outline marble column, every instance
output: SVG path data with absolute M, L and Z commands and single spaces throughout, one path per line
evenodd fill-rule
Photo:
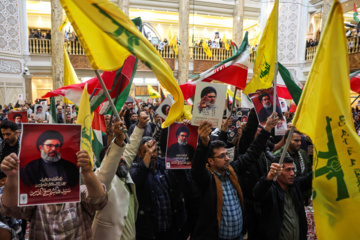
M 118 0 L 117 2 L 117 6 L 128 16 L 129 16 L 129 0 Z
M 32 89 L 32 75 L 24 75 L 25 81 L 25 95 L 24 99 L 25 99 L 32 103 L 33 102 Z
M 234 8 L 233 19 L 232 39 L 233 43 L 234 41 L 239 47 L 241 43 L 243 36 L 243 30 L 244 10 L 244 0 L 235 0 L 235 4 Z
M 189 23 L 190 1 L 188 0 L 180 0 L 179 5 L 179 38 L 181 41 L 181 45 L 179 46 L 178 57 L 178 81 L 179 85 L 184 83 L 187 82 L 189 73 Z
M 323 2 L 322 21 L 321 32 L 325 31 L 324 30 L 325 25 L 329 15 L 332 3 L 333 3 L 333 0 L 324 0 Z
M 53 89 L 59 88 L 63 86 L 63 79 L 64 57 L 63 49 L 64 39 L 64 31 L 59 32 L 58 30 L 63 21 L 63 10 L 61 5 L 58 0 L 51 0 L 51 36 L 52 58 L 52 71 L 53 85 Z

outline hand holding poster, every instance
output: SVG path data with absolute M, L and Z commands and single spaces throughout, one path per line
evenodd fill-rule
M 213 127 L 217 128 L 221 128 L 224 107 L 226 99 L 227 86 L 223 84 L 216 84 L 205 82 L 198 82 L 196 85 L 196 89 L 195 96 L 193 112 L 192 125 L 199 126 L 201 122 L 206 120 L 212 123 Z
M 181 123 L 174 123 L 169 127 L 168 136 L 167 148 L 166 157 L 166 169 L 191 169 L 191 164 L 197 143 L 198 135 L 197 131 L 198 127 L 190 125 L 185 125 Z
M 76 154 L 80 149 L 81 129 L 81 125 L 43 124 L 24 124 L 21 140 L 21 147 L 19 157 L 20 164 L 19 173 L 18 206 L 22 206 L 44 204 L 52 204 L 68 202 L 78 202 L 80 199 L 80 187 L 79 183 L 80 177 Z

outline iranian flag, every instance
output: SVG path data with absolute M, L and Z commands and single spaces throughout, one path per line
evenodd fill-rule
M 105 128 L 106 128 L 104 115 L 101 115 L 98 110 L 93 112 L 92 128 L 93 132 L 92 147 L 95 157 L 96 161 L 95 160 L 95 165 L 96 167 L 100 167 L 100 153 L 103 147 L 102 135 L 105 134 Z
M 359 23 L 360 19 L 359 21 L 358 15 L 360 14 L 358 14 L 356 5 L 354 2 L 353 13 L 353 17 L 356 22 Z
M 293 99 L 296 105 L 299 101 L 302 93 L 302 89 L 303 87 L 296 77 L 290 73 L 288 69 L 286 68 L 279 62 L 278 65 L 279 69 L 279 73 L 277 81 L 277 93 L 278 97 L 290 100 Z
M 232 85 L 240 89 L 244 89 L 246 85 L 248 70 L 249 56 L 248 34 L 246 31 L 244 39 L 239 49 L 236 54 L 229 58 L 221 62 L 213 67 L 202 73 L 193 77 L 192 80 L 184 84 L 180 85 L 185 100 L 190 98 L 195 95 L 196 82 L 205 82 L 218 81 Z
M 358 93 L 359 95 L 360 93 L 360 71 L 356 71 L 356 72 L 350 74 L 350 84 L 351 90 Z

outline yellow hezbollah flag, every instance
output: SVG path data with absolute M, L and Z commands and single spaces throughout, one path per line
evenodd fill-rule
M 192 108 L 194 106 L 190 105 L 184 105 L 184 107 L 181 115 L 177 120 L 177 122 L 181 122 L 185 119 L 190 120 L 192 120 L 192 112 L 191 114 Z
M 277 61 L 277 45 L 278 23 L 278 7 L 279 3 L 278 0 L 275 0 L 274 6 L 272 11 L 269 17 L 267 22 L 256 53 L 256 60 L 253 68 L 254 74 L 252 78 L 245 88 L 243 92 L 247 94 L 254 92 L 258 89 L 265 89 L 271 87 L 274 76 L 274 72 L 275 64 Z
M 204 51 L 209 58 L 213 57 L 212 56 L 212 53 L 208 46 L 206 41 L 204 41 L 202 42 L 202 46 L 204 50 Z
M 314 146 L 313 185 L 313 201 L 316 231 L 318 239 L 359 239 L 360 233 L 359 223 L 360 217 L 360 140 L 355 131 L 350 108 L 350 90 L 347 41 L 345 33 L 342 7 L 338 0 L 335 0 L 333 4 L 324 30 L 322 34 L 316 55 L 307 81 L 299 103 L 293 124 L 298 130 L 306 134 L 312 139 Z
M 64 86 L 80 83 L 80 81 L 79 81 L 75 71 L 72 66 L 68 55 L 66 49 L 66 45 L 64 45 L 64 82 Z M 67 104 L 72 104 L 72 102 L 66 98 L 64 98 L 64 103 Z
M 231 96 L 232 97 L 234 97 L 234 92 L 232 92 L 228 87 L 227 89 L 227 94 Z M 240 99 L 237 95 L 236 97 L 236 101 L 237 100 L 241 101 L 241 97 Z
M 223 41 L 225 45 L 226 50 L 229 50 L 230 48 L 225 35 L 224 33 Z
M 93 67 L 97 67 L 103 70 L 114 70 L 119 68 L 130 52 L 144 63 L 148 68 L 152 70 L 162 86 L 170 92 L 175 101 L 171 108 L 166 120 L 162 125 L 165 129 L 181 115 L 184 103 L 183 95 L 174 77 L 172 71 L 165 61 L 154 47 L 143 35 L 136 26 L 115 4 L 108 0 L 60 0 L 61 3 L 68 17 L 88 55 Z
M 91 164 L 94 169 L 93 162 L 92 140 L 92 119 L 91 115 L 90 110 L 89 96 L 87 90 L 87 86 L 85 86 L 82 94 L 80 104 L 78 116 L 77 120 L 77 124 L 81 124 L 82 126 L 81 148 L 82 149 L 86 151 L 89 155 L 91 160 Z
M 176 56 L 178 53 L 178 47 L 177 43 L 176 36 L 174 35 L 171 40 L 170 42 L 170 46 L 172 46 Z
M 160 94 L 152 87 L 150 83 L 148 83 L 148 93 L 151 99 L 160 98 L 161 98 Z
M 67 17 L 66 16 L 63 22 L 60 26 L 58 30 L 60 33 L 62 29 L 66 26 L 69 21 Z

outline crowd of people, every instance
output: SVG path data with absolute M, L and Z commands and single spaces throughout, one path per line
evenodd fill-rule
M 50 40 L 51 38 L 51 32 L 52 31 L 48 30 L 45 32 L 41 32 L 40 28 L 35 31 L 34 29 L 30 29 L 29 38 L 43 39 L 47 39 Z
M 240 240 L 245 236 L 249 239 L 280 239 L 284 240 L 297 239 L 307 239 L 308 226 L 306 210 L 311 203 L 312 159 L 312 144 L 308 137 L 297 131 L 293 133 L 283 164 L 279 165 L 279 159 L 289 134 L 288 130 L 284 136 L 275 136 L 274 129 L 279 120 L 278 113 L 274 113 L 266 120 L 265 127 L 261 127 L 254 109 L 250 110 L 247 120 L 236 129 L 234 137 L 229 134 L 234 129 L 233 122 L 236 117 L 236 109 L 224 111 L 223 122 L 220 130 L 212 128 L 212 124 L 206 121 L 202 122 L 198 128 L 198 143 L 196 149 L 191 153 L 192 169 L 180 170 L 171 170 L 164 167 L 167 148 L 168 128 L 161 128 L 162 118 L 155 112 L 159 103 L 142 104 L 135 100 L 124 105 L 119 113 L 121 121 L 109 115 L 105 116 L 106 130 L 103 136 L 103 149 L 98 160 L 102 164 L 93 170 L 90 163 L 90 156 L 82 149 L 77 155 L 77 166 L 81 168 L 81 201 L 77 203 L 49 204 L 26 207 L 17 207 L 18 191 L 18 171 L 21 127 L 6 118 L 7 113 L 20 110 L 28 112 L 29 122 L 34 123 L 34 104 L 28 102 L 4 105 L 0 111 L 1 130 L 0 147 L 0 239 L 24 239 L 27 224 L 29 229 L 29 239 L 98 239 L 151 240 L 189 239 Z M 71 118 L 70 106 L 57 101 L 57 123 L 76 124 L 76 117 Z M 180 128 L 176 134 L 180 142 L 177 146 L 187 144 L 189 132 Z M 353 108 L 355 128 L 360 128 L 360 112 Z M 284 112 L 288 125 L 291 126 L 292 113 Z M 191 122 L 185 119 L 182 124 L 187 127 Z M 47 119 L 36 122 L 48 125 Z M 232 157 L 228 153 L 232 148 L 235 153 Z M 126 141 L 126 131 L 130 137 L 130 142 Z

